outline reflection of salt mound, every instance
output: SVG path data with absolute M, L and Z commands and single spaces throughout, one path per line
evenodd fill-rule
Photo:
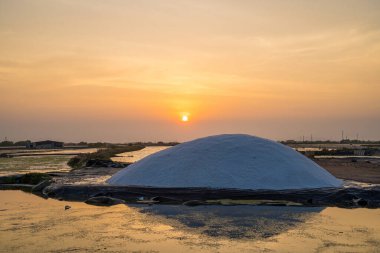
M 198 139 L 184 143 L 151 155 L 139 161 L 120 171 L 110 178 L 107 182 L 113 185 L 127 185 L 161 187 L 197 187 L 251 189 L 271 189 L 275 190 L 286 189 L 318 188 L 327 187 L 341 187 L 341 182 L 317 164 L 291 148 L 269 140 L 247 135 L 219 135 Z
M 176 229 L 184 230 L 182 229 L 190 228 L 192 232 L 199 233 L 213 237 L 227 237 L 233 239 L 241 239 L 245 238 L 253 240 L 259 240 L 278 235 L 303 223 L 312 218 L 325 208 L 319 207 L 299 207 L 277 206 L 257 206 L 247 205 L 227 206 L 213 205 L 188 207 L 181 205 L 141 205 L 135 207 L 141 212 L 145 214 L 164 217 L 167 222 Z

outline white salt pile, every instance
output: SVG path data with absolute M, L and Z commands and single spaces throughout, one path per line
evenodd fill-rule
M 161 187 L 195 187 L 249 189 L 271 189 L 275 190 L 332 187 L 338 187 L 342 186 L 342 181 L 337 179 L 324 169 L 306 157 L 289 147 L 273 141 L 248 135 L 234 134 L 212 136 L 198 139 L 178 145 L 151 155 L 135 163 L 113 175 L 107 182 L 112 185 L 121 185 Z

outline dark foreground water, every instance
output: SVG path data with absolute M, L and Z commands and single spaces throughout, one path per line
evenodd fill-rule
M 360 252 L 380 252 L 380 209 L 353 209 L 327 208 L 246 206 L 199 206 L 195 207 L 179 206 L 147 206 L 143 205 L 133 206 L 120 205 L 109 207 L 99 207 L 87 205 L 83 203 L 65 202 L 50 199 L 46 200 L 20 191 L 0 191 L 0 252 L 198 252 Z M 65 210 L 65 206 L 71 206 L 70 210 Z

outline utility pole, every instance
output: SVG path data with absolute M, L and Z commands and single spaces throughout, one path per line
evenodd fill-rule
M 344 131 L 342 129 L 342 136 L 341 140 L 344 140 Z
M 310 135 L 311 139 L 310 137 L 311 141 L 312 142 L 313 142 L 313 138 L 312 134 Z

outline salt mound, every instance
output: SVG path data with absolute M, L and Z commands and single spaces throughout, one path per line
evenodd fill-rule
M 340 187 L 342 182 L 311 160 L 289 147 L 273 141 L 248 135 L 234 134 L 205 137 L 181 144 L 148 156 L 113 175 L 107 182 L 112 185 L 120 185 L 162 187 L 195 187 L 249 189 L 270 189 L 274 190 L 333 187 Z

